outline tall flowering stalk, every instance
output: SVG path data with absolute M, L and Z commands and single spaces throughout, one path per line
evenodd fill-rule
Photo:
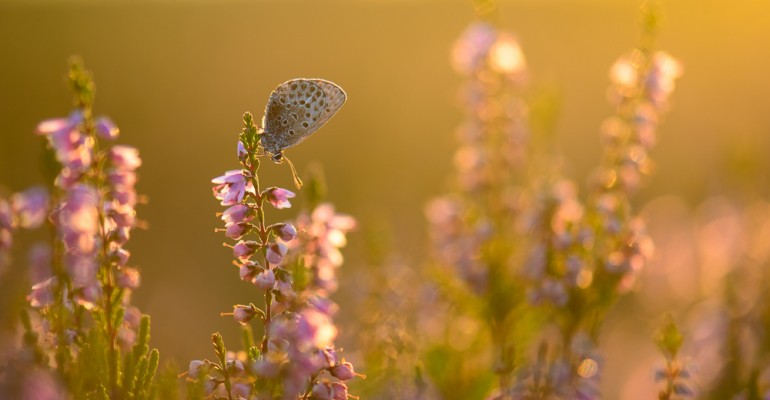
M 129 265 L 129 251 L 124 248 L 136 223 L 136 170 L 142 163 L 134 147 L 108 144 L 117 138 L 119 130 L 108 117 L 94 117 L 93 108 L 95 89 L 91 76 L 77 59 L 70 64 L 69 83 L 75 94 L 75 110 L 67 117 L 42 121 L 37 128 L 37 133 L 45 137 L 60 167 L 54 183 L 49 220 L 55 233 L 50 251 L 42 247 L 36 248 L 37 279 L 28 298 L 30 305 L 36 312 L 32 320 L 25 320 L 27 335 L 25 341 L 29 348 L 45 354 L 39 361 L 43 366 L 54 368 L 72 396 L 78 398 L 138 399 L 150 396 L 150 387 L 158 362 L 158 350 L 149 351 L 149 318 L 130 304 L 131 293 L 139 287 L 139 270 Z M 31 214 L 21 213 L 21 221 L 34 219 Z M 37 203 L 27 196 L 23 204 Z
M 456 172 L 456 194 L 444 196 L 433 200 L 426 209 L 436 258 L 441 264 L 454 266 L 454 272 L 473 299 L 491 334 L 495 353 L 495 370 L 501 387 L 508 386 L 520 350 L 517 325 L 523 318 L 523 314 L 517 312 L 522 301 L 522 286 L 515 272 L 518 255 L 518 226 L 520 202 L 528 151 L 528 129 L 523 121 L 528 109 L 519 94 L 527 74 L 523 53 L 515 37 L 485 22 L 477 22 L 468 27 L 454 46 L 452 59 L 455 69 L 467 77 L 459 97 L 467 117 L 458 131 L 460 145 L 454 157 Z
M 656 13 L 647 6 L 643 34 L 639 47 L 612 66 L 610 99 L 618 112 L 604 124 L 604 155 L 586 202 L 579 199 L 577 185 L 560 175 L 551 155 L 539 155 L 526 142 L 527 109 L 516 96 L 515 86 L 524 76 L 524 59 L 516 42 L 487 23 L 474 23 L 455 45 L 455 68 L 469 76 L 463 99 L 469 117 L 461 130 L 461 145 L 455 157 L 458 180 L 458 194 L 433 201 L 427 211 L 438 261 L 455 267 L 458 275 L 479 299 L 498 356 L 495 371 L 499 378 L 499 389 L 492 398 L 599 398 L 601 359 L 596 345 L 603 318 L 620 293 L 629 290 L 635 276 L 653 249 L 640 218 L 635 217 L 629 200 L 650 168 L 648 153 L 655 142 L 655 130 L 682 68 L 668 54 L 652 52 Z M 520 349 L 526 344 L 515 327 L 527 322 L 527 310 L 539 310 L 544 325 L 529 324 L 529 328 L 540 329 L 541 346 L 530 362 L 518 362 L 526 352 Z M 521 165 L 530 161 L 534 178 L 530 183 L 523 177 Z
M 276 187 L 261 188 L 259 174 L 262 131 L 255 125 L 251 114 L 246 112 L 237 152 L 242 169 L 229 171 L 213 180 L 215 197 L 228 209 L 221 214 L 227 238 L 239 241 L 232 246 L 241 279 L 255 285 L 263 297 L 262 308 L 254 304 L 235 305 L 231 316 L 245 327 L 244 335 L 247 351 L 237 353 L 227 352 L 220 334 L 213 334 L 213 340 L 218 362 L 194 360 L 189 364 L 190 394 L 204 394 L 222 398 L 344 399 L 348 397 L 346 382 L 357 375 L 350 363 L 339 357 L 332 344 L 338 333 L 332 319 L 338 307 L 328 298 L 337 288 L 335 272 L 343 260 L 339 248 L 345 245 L 345 234 L 356 225 L 351 217 L 336 213 L 330 204 L 319 205 L 312 212 L 302 213 L 295 223 L 266 223 L 267 203 L 276 209 L 290 208 L 294 192 Z M 260 320 L 263 336 L 258 345 L 254 343 L 249 323 L 255 319 Z
M 603 159 L 591 182 L 591 188 L 585 205 L 579 200 L 574 184 L 560 177 L 539 191 L 541 199 L 532 230 L 541 241 L 533 249 L 527 265 L 527 276 L 535 281 L 530 290 L 533 301 L 550 303 L 550 317 L 558 328 L 558 339 L 552 344 L 551 359 L 545 378 L 536 381 L 536 363 L 524 375 L 527 379 L 518 384 L 517 393 L 548 393 L 571 398 L 598 399 L 602 360 L 596 348 L 604 316 L 614 304 L 619 295 L 630 290 L 636 276 L 652 254 L 653 244 L 646 232 L 643 220 L 635 215 L 630 200 L 638 188 L 644 175 L 651 171 L 648 153 L 654 145 L 658 121 L 666 109 L 668 99 L 681 72 L 680 64 L 665 53 L 652 51 L 658 14 L 650 2 L 643 9 L 643 33 L 639 45 L 628 55 L 621 57 L 611 68 L 610 77 L 613 82 L 608 95 L 617 112 L 603 124 Z

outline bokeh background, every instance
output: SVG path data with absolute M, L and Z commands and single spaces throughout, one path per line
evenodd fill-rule
M 218 330 L 234 342 L 238 331 L 231 319 L 218 316 L 233 304 L 253 302 L 251 286 L 238 280 L 229 249 L 222 247 L 223 235 L 214 232 L 220 207 L 211 195 L 210 179 L 237 166 L 235 146 L 244 110 L 260 116 L 270 91 L 282 81 L 297 77 L 321 77 L 341 84 L 350 100 L 327 126 L 288 154 L 302 172 L 315 162 L 324 168 L 331 202 L 360 221 L 360 230 L 350 238 L 337 299 L 342 309 L 342 346 L 355 352 L 348 333 L 356 329 L 357 315 L 345 315 L 346 306 L 354 307 L 356 280 L 369 263 L 367 237 L 388 238 L 379 244 L 416 269 L 425 264 L 427 249 L 423 208 L 427 200 L 445 190 L 451 168 L 455 129 L 463 117 L 455 102 L 460 79 L 449 66 L 449 51 L 454 40 L 475 17 L 469 2 L 459 0 L 213 1 L 0 1 L 0 195 L 43 181 L 39 170 L 42 141 L 32 133 L 40 120 L 68 114 L 72 98 L 65 84 L 67 58 L 80 54 L 97 81 L 96 114 L 110 115 L 122 130 L 121 142 L 139 147 L 144 160 L 138 189 L 150 199 L 138 212 L 150 229 L 135 232 L 129 246 L 134 264 L 141 268 L 144 282 L 132 301 L 153 318 L 153 343 L 165 358 L 176 358 L 182 366 L 194 358 L 212 357 L 208 336 Z M 660 195 L 675 196 L 684 205 L 695 205 L 708 196 L 721 193 L 766 192 L 770 167 L 770 78 L 770 3 L 759 0 L 679 0 L 663 2 L 664 22 L 657 45 L 683 62 L 686 74 L 679 82 L 654 155 L 658 170 L 636 200 L 639 207 Z M 609 65 L 637 42 L 638 0 L 513 0 L 500 2 L 500 24 L 518 35 L 530 70 L 531 94 L 548 93 L 560 98 L 555 141 L 568 161 L 564 172 L 581 183 L 599 159 L 599 123 L 613 111 L 605 100 Z M 634 322 L 651 316 L 631 314 L 607 325 L 605 349 L 625 349 L 606 353 L 605 398 L 636 398 L 634 386 L 621 384 L 655 355 L 649 352 L 652 324 Z M 292 184 L 287 166 L 266 166 L 264 181 L 288 187 Z M 279 215 L 290 219 L 294 209 Z

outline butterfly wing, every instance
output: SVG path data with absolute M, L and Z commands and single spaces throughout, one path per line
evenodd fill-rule
M 346 98 L 345 92 L 334 83 L 318 79 L 294 79 L 279 85 L 270 96 L 263 119 L 263 125 L 264 131 L 262 141 L 263 146 L 268 152 L 275 154 L 302 141 L 321 127 L 339 110 Z
M 332 82 L 320 79 L 311 80 L 318 85 L 324 92 L 326 96 L 325 104 L 323 104 L 323 113 L 321 117 L 317 122 L 318 126 L 314 129 L 317 129 L 324 125 L 329 119 L 337 113 L 347 99 L 347 95 L 341 87 Z

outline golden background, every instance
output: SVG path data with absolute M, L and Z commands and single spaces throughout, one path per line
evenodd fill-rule
M 140 1 L 4 1 L 0 2 L 0 195 L 43 181 L 38 170 L 42 141 L 32 133 L 41 119 L 68 115 L 72 102 L 64 80 L 69 55 L 81 55 L 97 83 L 96 113 L 111 116 L 121 129 L 119 142 L 139 147 L 143 160 L 138 188 L 150 201 L 138 209 L 140 218 L 149 223 L 149 230 L 135 232 L 127 248 L 144 276 L 133 302 L 153 318 L 153 345 L 159 347 L 162 358 L 175 358 L 183 366 L 191 359 L 212 357 L 209 334 L 220 330 L 234 345 L 237 325 L 218 314 L 235 304 L 257 301 L 258 295 L 236 275 L 215 215 L 221 208 L 212 196 L 210 179 L 238 166 L 235 153 L 242 112 L 249 110 L 260 117 L 270 91 L 283 81 L 297 77 L 319 77 L 339 83 L 348 93 L 348 102 L 326 127 L 288 154 L 302 172 L 313 162 L 323 165 L 329 190 L 328 197 L 339 210 L 357 217 L 362 228 L 351 236 L 337 300 L 341 307 L 342 346 L 354 355 L 354 344 L 346 342 L 357 318 L 345 312 L 355 300 L 355 272 L 368 267 L 365 238 L 371 230 L 389 235 L 388 250 L 418 269 L 427 261 L 423 207 L 428 199 L 446 190 L 455 141 L 454 130 L 463 117 L 454 100 L 461 80 L 448 63 L 450 46 L 475 16 L 465 1 Z M 653 153 L 658 169 L 636 200 L 639 206 L 661 194 L 681 196 L 694 205 L 707 195 L 738 190 L 763 192 L 768 185 L 770 116 L 770 3 L 759 1 L 676 0 L 663 2 L 664 20 L 657 47 L 679 59 L 685 67 Z M 569 161 L 564 171 L 581 184 L 599 159 L 599 123 L 613 111 L 605 100 L 609 66 L 636 43 L 639 17 L 637 1 L 502 1 L 499 24 L 519 36 L 530 71 L 530 92 L 557 92 L 561 103 L 556 132 L 560 150 Z M 613 357 L 611 350 L 627 345 L 622 323 L 606 325 L 605 398 L 621 397 L 620 384 L 633 368 L 634 349 Z M 292 188 L 288 166 L 265 165 L 263 182 Z M 273 220 L 290 219 L 296 210 L 269 213 Z M 650 332 L 635 332 L 646 340 Z

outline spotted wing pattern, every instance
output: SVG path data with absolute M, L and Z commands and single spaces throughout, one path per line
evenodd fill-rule
M 263 119 L 263 130 L 262 145 L 269 153 L 276 154 L 287 148 L 296 145 L 312 134 L 330 119 L 339 109 L 344 102 L 346 97 L 344 91 L 334 83 L 318 79 L 294 79 L 279 85 L 270 96 Z

